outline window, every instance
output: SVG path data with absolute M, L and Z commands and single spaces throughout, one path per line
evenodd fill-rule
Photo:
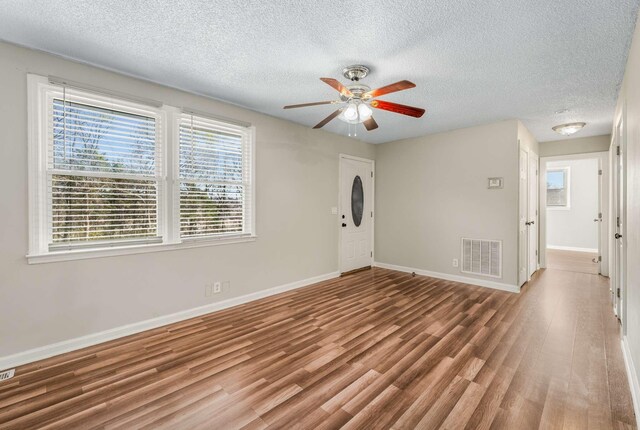
M 176 108 L 54 82 L 39 76 L 29 75 L 29 113 L 30 240 L 29 261 L 34 262 L 148 251 L 185 246 L 197 246 L 250 240 L 254 237 L 253 218 L 253 127 L 180 111 Z
M 179 129 L 179 164 L 180 236 L 184 238 L 195 238 L 247 232 L 251 221 L 251 208 L 250 165 L 251 157 L 250 138 L 247 128 L 228 124 L 190 114 L 182 114 Z
M 547 170 L 547 175 L 546 179 L 547 183 L 547 207 L 554 208 L 569 208 L 569 199 L 570 195 L 569 184 L 569 167 L 564 168 Z

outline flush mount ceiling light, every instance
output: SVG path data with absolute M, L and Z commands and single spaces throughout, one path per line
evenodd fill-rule
M 565 136 L 573 135 L 582 129 L 586 124 L 585 122 L 576 122 L 572 123 L 563 124 L 552 127 L 553 130 L 558 133 Z

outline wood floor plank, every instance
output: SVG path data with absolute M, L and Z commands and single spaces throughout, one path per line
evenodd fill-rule
M 443 429 L 570 429 L 635 429 L 635 420 L 620 347 L 619 326 L 610 309 L 608 281 L 600 276 L 569 270 L 566 265 L 560 270 L 542 270 L 517 294 L 377 268 L 367 270 L 20 367 L 13 379 L 0 383 L 0 429 L 139 429 L 143 428 L 306 429 L 404 429 L 408 428 Z

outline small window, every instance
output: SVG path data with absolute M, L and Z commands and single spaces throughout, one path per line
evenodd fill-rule
M 569 178 L 569 168 L 551 169 L 547 170 L 547 175 L 546 179 L 547 185 L 547 207 L 552 208 L 569 208 L 570 199 Z

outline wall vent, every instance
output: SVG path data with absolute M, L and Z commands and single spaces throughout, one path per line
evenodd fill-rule
M 0 382 L 7 380 L 13 377 L 15 373 L 15 369 L 9 369 L 11 370 L 4 371 L 0 373 Z
M 502 278 L 502 242 L 497 240 L 485 240 L 462 238 L 462 263 L 461 272 L 474 274 L 498 278 Z

